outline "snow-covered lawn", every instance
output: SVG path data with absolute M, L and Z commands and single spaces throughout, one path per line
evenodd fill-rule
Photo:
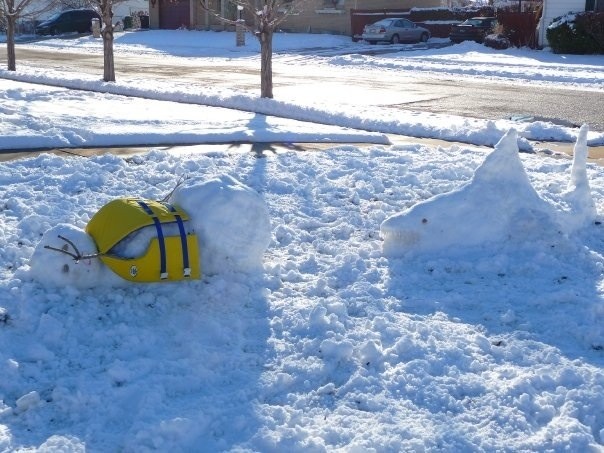
M 470 146 L 433 147 L 424 145 L 338 145 L 319 153 L 242 154 L 223 148 L 198 146 L 177 154 L 156 149 L 126 158 L 106 154 L 87 159 L 43 154 L 0 164 L 0 451 L 210 451 L 602 451 L 604 443 L 604 286 L 604 233 L 600 213 L 604 208 L 604 168 L 579 160 L 571 172 L 572 161 L 518 152 L 513 130 L 492 152 Z M 91 78 L 56 71 L 49 74 L 24 69 L 14 81 L 0 80 L 0 148 L 132 144 L 142 139 L 193 142 L 204 137 L 248 137 L 302 141 L 304 137 L 381 141 L 381 132 L 345 129 L 363 122 L 340 111 L 288 100 L 262 103 L 246 92 L 191 92 L 176 83 L 142 90 L 130 82 L 117 82 L 114 95 L 25 84 L 33 79 L 104 89 L 109 87 Z M 35 248 L 60 257 L 57 251 L 40 249 L 44 234 L 61 223 L 81 230 L 106 202 L 129 195 L 162 200 L 182 176 L 204 182 L 226 174 L 258 192 L 268 208 L 271 223 L 263 270 L 242 272 L 226 263 L 219 271 L 192 282 L 116 285 L 112 278 L 82 288 L 64 284 L 64 266 L 30 266 Z M 513 124 L 474 122 L 425 115 L 423 130 L 449 130 L 451 137 L 473 134 L 494 145 Z M 209 230 L 225 235 L 250 210 L 225 209 L 225 221 L 207 220 Z M 519 126 L 521 136 L 546 127 L 574 140 L 580 131 L 546 124 Z M 258 109 L 293 113 L 287 120 L 248 113 Z M 247 113 L 187 103 L 245 105 Z M 135 42 L 131 51 L 151 52 L 155 45 Z M 118 94 L 141 94 L 164 101 L 122 97 Z M 508 51 L 508 57 L 519 62 L 526 51 Z M 402 220 L 385 220 L 415 206 Z M 567 78 L 583 63 L 566 65 Z M 586 140 L 600 140 L 601 132 L 591 131 Z M 398 131 L 412 123 L 401 118 Z M 586 152 L 584 141 L 577 146 L 580 155 Z M 123 35 L 152 37 L 152 32 Z M 92 45 L 87 37 L 74 44 Z M 89 266 L 87 259 L 71 266 Z

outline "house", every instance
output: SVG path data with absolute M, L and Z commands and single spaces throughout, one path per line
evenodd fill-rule
M 547 27 L 553 22 L 555 18 L 562 16 L 570 12 L 597 11 L 604 11 L 604 0 L 543 0 L 543 9 L 541 19 L 538 26 L 538 42 L 540 46 L 545 47 L 548 45 L 546 34 Z
M 148 1 L 144 0 L 126 0 L 114 4 L 113 9 L 113 22 L 122 21 L 125 16 L 136 14 L 146 14 L 148 9 Z
M 389 9 L 398 9 L 405 10 L 414 7 L 437 7 L 441 5 L 441 0 L 307 0 L 302 2 L 301 12 L 290 16 L 282 23 L 280 29 L 295 32 L 329 33 L 336 34 L 351 35 L 351 9 L 370 9 L 374 10 Z M 183 28 L 204 30 L 224 30 L 230 28 L 200 7 L 199 0 L 149 0 L 149 11 L 150 29 L 172 29 Z M 236 20 L 238 12 L 235 4 L 228 0 L 208 0 L 210 8 L 226 18 Z

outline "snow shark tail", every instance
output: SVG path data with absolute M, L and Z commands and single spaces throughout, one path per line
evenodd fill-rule
M 546 231 L 570 233 L 595 218 L 596 212 L 589 185 L 586 168 L 587 154 L 587 125 L 579 130 L 569 185 L 562 201 L 562 207 L 555 207 L 539 196 L 529 179 L 519 155 L 517 131 L 512 128 L 502 137 L 493 150 L 475 171 L 471 180 L 459 189 L 432 197 L 413 206 L 409 209 L 386 219 L 381 225 L 380 232 L 383 239 L 383 254 L 392 257 L 402 256 L 410 251 L 434 251 L 456 247 L 480 246 L 485 244 L 510 240 L 525 241 Z

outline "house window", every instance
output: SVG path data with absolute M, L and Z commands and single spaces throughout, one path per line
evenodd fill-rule
M 343 6 L 344 0 L 323 0 L 323 8 L 326 9 L 335 9 L 340 8 Z

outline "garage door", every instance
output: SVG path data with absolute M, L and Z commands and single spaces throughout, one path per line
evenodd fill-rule
M 189 28 L 190 24 L 190 0 L 160 0 L 159 5 L 159 29 L 177 29 L 184 26 L 184 27 Z

